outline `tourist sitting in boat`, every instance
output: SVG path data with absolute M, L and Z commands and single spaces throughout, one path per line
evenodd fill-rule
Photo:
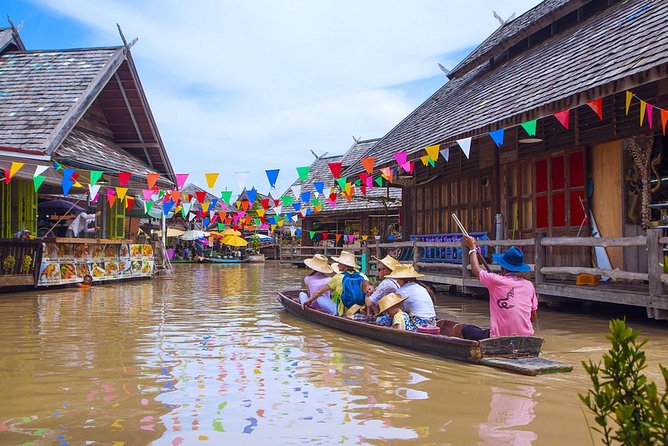
M 391 322 L 390 323 L 391 326 L 396 329 L 410 331 L 416 331 L 416 327 L 411 321 L 410 317 L 402 308 L 402 303 L 408 298 L 395 293 L 390 293 L 380 299 L 378 303 L 379 308 L 379 312 L 375 317 L 379 317 L 381 313 L 386 313 Z
M 502 254 L 493 254 L 492 256 L 496 263 L 501 266 L 501 275 L 482 270 L 477 257 L 475 239 L 464 234 L 465 243 L 469 248 L 471 271 L 489 291 L 490 328 L 486 329 L 473 325 L 457 324 L 453 329 L 453 335 L 473 340 L 485 339 L 490 337 L 511 336 L 532 336 L 534 332 L 532 322 L 536 321 L 538 304 L 535 289 L 532 283 L 521 276 L 522 273 L 530 272 L 530 266 L 524 262 L 523 253 L 517 247 L 512 247 Z
M 365 303 L 368 315 L 372 315 L 376 312 L 379 300 L 384 296 L 390 293 L 395 292 L 399 289 L 399 285 L 395 279 L 386 277 L 393 271 L 396 266 L 400 264 L 397 260 L 388 255 L 381 259 L 374 257 L 373 258 L 378 261 L 377 272 L 378 276 L 381 281 L 372 293 L 365 298 Z
M 331 278 L 328 283 L 310 294 L 309 298 L 302 303 L 304 307 L 308 306 L 326 292 L 331 291 L 330 295 L 332 300 L 337 306 L 337 314 L 342 317 L 350 307 L 356 304 L 363 306 L 365 297 L 361 289 L 361 282 L 368 280 L 367 276 L 357 271 L 359 267 L 356 262 L 355 257 L 352 253 L 346 251 L 342 251 L 339 257 L 330 258 L 337 263 L 338 273 Z
M 416 271 L 412 265 L 397 264 L 391 274 L 386 277 L 396 279 L 400 287 L 396 293 L 407 299 L 403 303 L 403 309 L 407 312 L 410 317 L 411 323 L 415 326 L 436 326 L 436 315 L 434 305 L 434 299 L 429 289 L 415 280 L 424 275 Z M 390 325 L 391 321 L 386 317 L 376 318 L 376 322 L 381 325 Z
M 323 254 L 316 254 L 314 257 L 306 259 L 303 262 L 312 272 L 304 278 L 304 283 L 308 292 L 308 296 L 305 292 L 300 292 L 299 298 L 303 306 L 309 299 L 309 295 L 313 295 L 319 289 L 327 286 L 334 271 L 328 263 L 328 259 Z M 337 305 L 331 300 L 329 288 L 327 291 L 319 296 L 311 305 L 313 309 L 319 309 L 327 313 L 337 315 Z

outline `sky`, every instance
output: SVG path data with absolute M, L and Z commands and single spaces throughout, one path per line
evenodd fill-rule
M 236 172 L 249 172 L 246 185 L 263 193 L 270 192 L 265 169 L 280 169 L 277 186 L 280 195 L 297 177 L 296 167 L 312 164 L 313 154 L 341 155 L 354 143 L 353 138 L 369 139 L 382 137 L 448 80 L 437 64 L 452 68 L 499 26 L 493 10 L 505 19 L 515 12 L 518 16 L 537 4 L 538 0 L 471 0 L 464 2 L 448 0 L 422 0 L 418 1 L 276 0 L 238 1 L 216 0 L 181 1 L 169 0 L 11 0 L 0 4 L 0 14 L 22 24 L 21 36 L 28 49 L 58 49 L 121 45 L 116 23 L 120 24 L 127 39 L 140 39 L 132 48 L 133 58 L 175 172 L 191 174 L 188 181 L 205 187 L 204 172 L 220 172 L 214 192 L 227 189 L 239 191 Z

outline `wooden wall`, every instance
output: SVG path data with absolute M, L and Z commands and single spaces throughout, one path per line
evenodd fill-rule
M 592 146 L 591 155 L 591 176 L 593 183 L 593 197 L 590 203 L 591 209 L 602 237 L 619 237 L 623 236 L 622 193 L 623 189 L 623 150 L 621 140 Z M 623 248 L 607 248 L 613 268 L 624 268 Z

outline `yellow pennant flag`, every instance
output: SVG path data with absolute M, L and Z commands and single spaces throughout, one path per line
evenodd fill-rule
M 12 162 L 11 167 L 10 165 L 9 177 L 10 179 L 13 178 L 16 173 L 23 167 L 25 163 L 19 162 Z
M 210 206 L 210 202 L 205 202 L 207 203 L 201 203 L 201 205 L 203 212 L 208 212 L 208 210 Z
M 430 158 L 430 156 L 428 155 L 423 155 L 425 156 L 421 156 L 420 159 L 424 166 L 427 166 L 429 162 Z
M 278 226 L 281 227 L 283 226 L 284 222 L 284 220 L 279 220 L 278 222 Z
M 73 186 L 79 188 L 83 188 L 83 186 L 78 181 L 74 183 Z
M 206 181 L 209 188 L 214 188 L 216 182 L 219 175 L 218 173 L 205 173 L 204 176 L 205 174 Z
M 117 197 L 121 200 L 123 200 L 129 188 L 121 187 L 120 186 L 115 188 Z
M 271 232 L 274 232 L 276 228 L 276 224 L 271 224 L 270 228 Z
M 257 209 L 257 213 L 258 217 L 263 217 L 265 214 L 265 210 L 263 209 Z
M 628 115 L 631 102 L 633 94 L 629 91 L 627 91 L 626 94 L 626 104 L 625 111 L 626 115 Z
M 368 235 L 363 235 L 361 236 L 363 241 L 366 241 L 368 239 Z
M 640 101 L 640 126 L 642 127 L 645 115 L 647 103 L 645 101 L 641 100 Z
M 440 146 L 440 144 L 435 145 L 427 146 L 425 149 L 428 155 L 429 159 L 436 161 L 438 158 Z

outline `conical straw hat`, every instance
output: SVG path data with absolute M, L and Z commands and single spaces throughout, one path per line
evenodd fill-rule
M 332 260 L 342 265 L 348 266 L 357 269 L 359 268 L 356 262 L 355 257 L 352 253 L 346 251 L 342 251 L 339 257 L 331 257 Z
M 399 279 L 415 278 L 424 277 L 424 275 L 416 271 L 413 265 L 407 264 L 398 264 L 392 272 L 392 273 L 384 277 Z
M 399 294 L 395 293 L 389 293 L 380 299 L 378 304 L 379 306 L 379 312 L 373 317 L 376 317 L 390 308 L 402 302 L 407 299 L 407 297 L 403 297 Z
M 387 254 L 384 258 L 380 259 L 374 256 L 371 257 L 384 265 L 392 271 L 394 270 L 397 265 L 400 265 L 400 262 L 388 255 Z
M 324 255 L 320 254 L 316 254 L 311 258 L 306 258 L 303 262 L 307 267 L 315 271 L 320 272 L 326 274 L 331 274 L 333 271 L 332 267 L 328 263 L 328 259 Z

